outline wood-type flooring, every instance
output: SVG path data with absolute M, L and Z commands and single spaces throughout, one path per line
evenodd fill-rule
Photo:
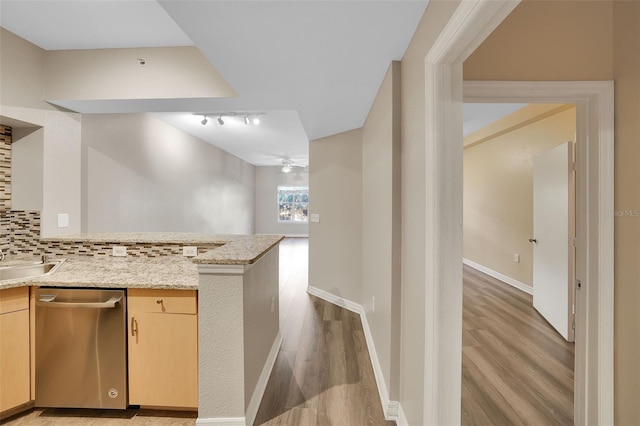
M 465 265 L 464 270 L 463 311 L 462 396 L 462 425 L 573 425 L 574 356 L 574 344 L 565 341 L 532 306 L 532 296 L 525 293 Z
M 338 425 L 342 426 L 391 425 L 396 423 L 385 421 L 359 315 L 307 294 L 307 265 L 306 240 L 286 240 L 281 249 L 281 258 L 296 258 L 288 249 L 294 250 L 300 257 L 297 262 L 287 265 L 281 263 L 281 268 L 292 281 L 281 283 L 285 287 L 284 292 L 293 296 L 288 306 L 281 307 L 281 314 L 285 316 L 282 332 L 283 342 L 259 409 L 255 425 Z

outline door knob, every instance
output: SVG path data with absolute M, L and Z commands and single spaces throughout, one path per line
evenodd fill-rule
M 533 238 L 531 238 L 527 241 L 534 243 L 537 243 L 537 239 Z

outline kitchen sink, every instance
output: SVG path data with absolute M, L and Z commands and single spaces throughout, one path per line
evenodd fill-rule
M 61 260 L 59 261 L 52 261 L 35 264 L 21 265 L 16 266 L 0 267 L 0 281 L 26 278 L 30 278 L 49 275 L 53 273 L 65 260 Z

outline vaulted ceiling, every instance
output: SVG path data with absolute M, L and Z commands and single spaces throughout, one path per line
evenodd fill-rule
M 74 1 L 0 1 L 0 26 L 47 50 L 150 47 L 195 45 L 240 96 L 232 98 L 210 98 L 181 102 L 179 110 L 167 110 L 145 104 L 106 102 L 102 104 L 74 102 L 75 111 L 83 112 L 160 111 L 157 116 L 179 128 L 257 165 L 279 164 L 282 157 L 295 157 L 304 163 L 308 156 L 308 141 L 362 126 L 390 62 L 401 59 L 427 5 L 424 0 L 364 1 L 222 1 L 211 0 L 179 1 L 130 0 L 118 1 L 79 0 Z M 193 112 L 263 111 L 264 130 L 235 135 L 232 128 L 210 125 L 204 128 Z

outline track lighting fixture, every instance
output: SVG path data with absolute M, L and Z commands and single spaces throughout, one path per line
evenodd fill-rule
M 193 115 L 202 117 L 201 123 L 203 126 L 207 124 L 210 117 L 217 117 L 216 119 L 219 125 L 224 125 L 226 119 L 231 119 L 231 124 L 233 125 L 238 122 L 244 121 L 245 125 L 260 125 L 260 116 L 267 114 L 264 112 L 258 112 L 248 111 L 236 112 L 230 111 L 228 112 L 201 112 L 193 113 Z

